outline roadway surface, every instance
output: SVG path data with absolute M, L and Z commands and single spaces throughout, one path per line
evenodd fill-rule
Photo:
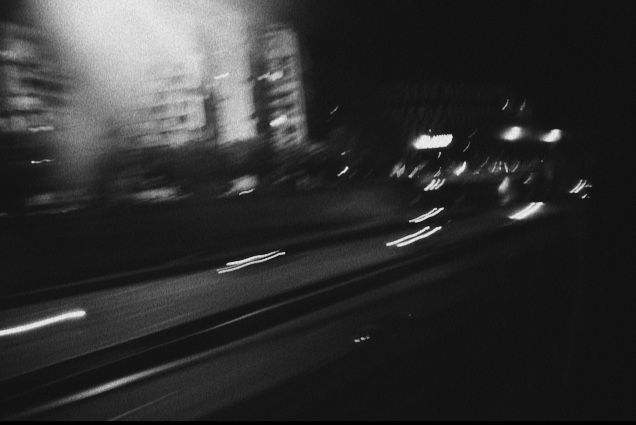
M 44 290 L 53 287 L 151 267 L 168 266 L 190 261 L 194 257 L 209 256 L 228 261 L 234 256 L 260 249 L 265 249 L 280 240 L 301 239 L 371 223 L 376 224 L 398 212 L 410 195 L 405 195 L 386 185 L 342 188 L 338 191 L 326 190 L 303 193 L 255 193 L 231 199 L 191 199 L 174 204 L 135 205 L 71 212 L 64 214 L 17 217 L 0 216 L 0 230 L 3 240 L 0 250 L 0 266 L 3 271 L 0 284 L 0 300 L 11 296 Z
M 278 248 L 278 255 L 263 261 L 228 269 L 218 268 L 181 276 L 163 278 L 4 310 L 0 312 L 0 348 L 0 380 L 4 380 L 54 364 L 142 337 L 172 327 L 329 279 L 366 268 L 376 264 L 409 256 L 434 254 L 437 250 L 501 229 L 522 226 L 526 221 L 558 212 L 558 208 L 545 204 L 533 214 L 516 221 L 508 217 L 522 209 L 525 205 L 495 210 L 478 216 L 460 219 L 445 211 L 413 224 L 408 220 L 431 212 L 431 209 L 406 211 L 400 217 L 404 224 L 402 230 L 381 230 L 369 233 L 364 237 L 335 244 L 301 251 L 289 251 L 283 246 Z M 25 328 L 45 320 L 74 312 L 78 314 L 55 323 L 32 329 Z M 403 247 L 396 244 L 407 235 L 421 236 L 420 240 L 406 239 Z

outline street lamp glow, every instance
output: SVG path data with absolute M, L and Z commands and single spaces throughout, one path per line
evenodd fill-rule
M 420 135 L 413 143 L 413 145 L 417 150 L 432 149 L 438 149 L 445 148 L 450 145 L 453 139 L 452 134 L 436 135 L 430 136 L 432 135 Z
M 523 135 L 523 130 L 521 127 L 515 126 L 509 128 L 503 132 L 502 137 L 504 140 L 511 141 L 515 141 L 520 139 Z
M 558 129 L 552 129 L 551 131 L 542 136 L 541 140 L 544 142 L 549 143 L 554 143 L 559 141 L 562 137 L 562 131 Z

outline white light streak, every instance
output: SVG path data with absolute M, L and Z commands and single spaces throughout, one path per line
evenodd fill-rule
M 337 174 L 337 177 L 339 177 L 343 175 L 348 172 L 349 168 L 348 166 L 345 166 L 345 168 Z
M 450 145 L 453 139 L 452 134 L 446 134 L 442 135 L 421 135 L 414 141 L 413 145 L 416 149 L 420 150 L 429 149 L 438 149 L 445 148 Z
M 251 193 L 256 189 L 253 188 L 251 189 L 245 190 L 238 193 L 239 196 L 241 196 Z
M 517 220 L 522 220 L 536 213 L 543 207 L 544 203 L 542 202 L 533 202 L 509 217 L 510 219 Z
M 397 247 L 403 247 L 411 244 L 428 237 L 436 233 L 442 229 L 442 228 L 443 227 L 439 226 L 425 233 L 398 244 L 397 243 Z
M 54 161 L 50 159 L 43 159 L 41 160 L 32 160 L 29 162 L 33 165 L 37 165 L 45 163 L 50 163 Z
M 506 109 L 508 107 L 509 103 L 509 99 L 507 99 L 505 104 L 502 108 L 502 111 Z
M 46 131 L 52 131 L 56 129 L 52 126 L 38 126 L 36 127 L 29 127 L 28 130 L 29 132 L 36 133 Z
M 578 194 L 581 190 L 587 186 L 587 181 L 583 179 L 582 179 L 568 192 L 571 194 Z
M 245 259 L 230 262 L 226 263 L 226 266 L 234 266 L 243 264 L 251 262 L 257 260 L 269 257 L 280 252 L 281 251 L 274 251 L 269 253 L 260 255 L 253 256 Z
M 424 189 L 424 191 L 432 191 L 437 190 L 443 186 L 445 182 L 445 179 L 433 179 Z
M 502 137 L 504 140 L 511 141 L 515 141 L 520 139 L 523 135 L 523 129 L 520 127 L 516 126 L 508 129 L 503 132 Z
M 414 233 L 405 236 L 397 240 L 386 243 L 386 246 L 392 246 L 397 245 L 412 238 L 416 237 L 422 234 L 430 229 L 430 226 L 427 226 L 422 229 Z
M 258 256 L 251 257 L 247 259 L 231 262 L 227 262 L 226 267 L 216 270 L 220 274 L 227 273 L 241 269 L 245 267 L 265 262 L 273 259 L 277 257 L 285 255 L 287 253 L 280 251 L 276 251 L 271 253 Z
M 456 176 L 460 176 L 462 174 L 463 174 L 467 167 L 467 162 L 465 161 L 453 171 Z
M 44 319 L 22 325 L 10 328 L 0 330 L 0 337 L 18 334 L 26 332 L 61 322 L 81 318 L 83 318 L 87 313 L 83 310 L 76 310 L 54 316 Z
M 230 74 L 227 72 L 213 77 L 215 81 L 216 80 L 220 80 L 223 79 L 228 78 Z
M 406 169 L 405 165 L 400 163 L 399 163 L 395 165 L 390 175 L 391 176 L 401 177 L 404 173 Z
M 439 207 L 434 208 L 428 212 L 417 217 L 413 219 L 409 220 L 409 223 L 419 223 L 437 215 L 441 213 L 444 209 L 444 207 Z
M 413 176 L 416 176 L 414 175 L 425 167 L 425 165 L 423 164 L 419 164 L 421 165 L 416 166 L 413 172 L 414 173 Z

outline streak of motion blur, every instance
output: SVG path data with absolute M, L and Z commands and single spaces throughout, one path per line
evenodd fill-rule
M 633 419 L 633 365 L 623 344 L 634 306 L 625 307 L 624 282 L 606 275 L 619 257 L 609 235 L 624 224 L 615 205 L 618 166 L 609 153 L 634 134 L 622 114 L 626 109 L 631 5 L 566 6 L 560 3 L 380 1 L 378 5 L 352 0 L 7 0 L 0 9 L 0 419 L 353 419 Z

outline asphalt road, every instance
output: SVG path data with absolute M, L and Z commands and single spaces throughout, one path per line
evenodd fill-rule
M 506 226 L 521 226 L 527 220 L 559 211 L 556 207 L 545 205 L 536 214 L 521 220 L 513 220 L 508 217 L 519 211 L 520 207 L 496 210 L 484 215 L 460 220 L 443 212 L 417 223 L 408 223 L 408 214 L 404 214 L 405 230 L 370 233 L 364 238 L 299 252 L 290 251 L 241 268 L 215 269 L 182 276 L 165 278 L 0 311 L 0 350 L 0 381 L 53 364 L 151 334 L 168 328 L 305 286 L 389 260 L 402 258 L 416 254 L 429 255 L 445 246 L 450 246 Z M 49 318 L 62 317 L 66 312 L 76 315 L 36 329 L 19 328 Z M 397 246 L 398 242 L 407 235 L 421 236 L 419 240 L 406 239 L 404 246 Z M 432 211 L 414 211 L 412 219 Z
M 174 204 L 156 205 L 143 205 L 91 211 L 79 211 L 66 214 L 23 217 L 19 218 L 0 217 L 0 231 L 4 241 L 0 248 L 0 266 L 3 271 L 0 284 L 0 298 L 144 268 L 175 264 L 196 256 L 233 256 L 285 240 L 301 237 L 305 238 L 330 232 L 391 219 L 395 213 L 400 211 L 409 195 L 382 185 L 346 188 L 336 191 L 320 191 L 304 193 L 262 194 L 256 193 L 234 199 L 216 200 L 195 199 Z

